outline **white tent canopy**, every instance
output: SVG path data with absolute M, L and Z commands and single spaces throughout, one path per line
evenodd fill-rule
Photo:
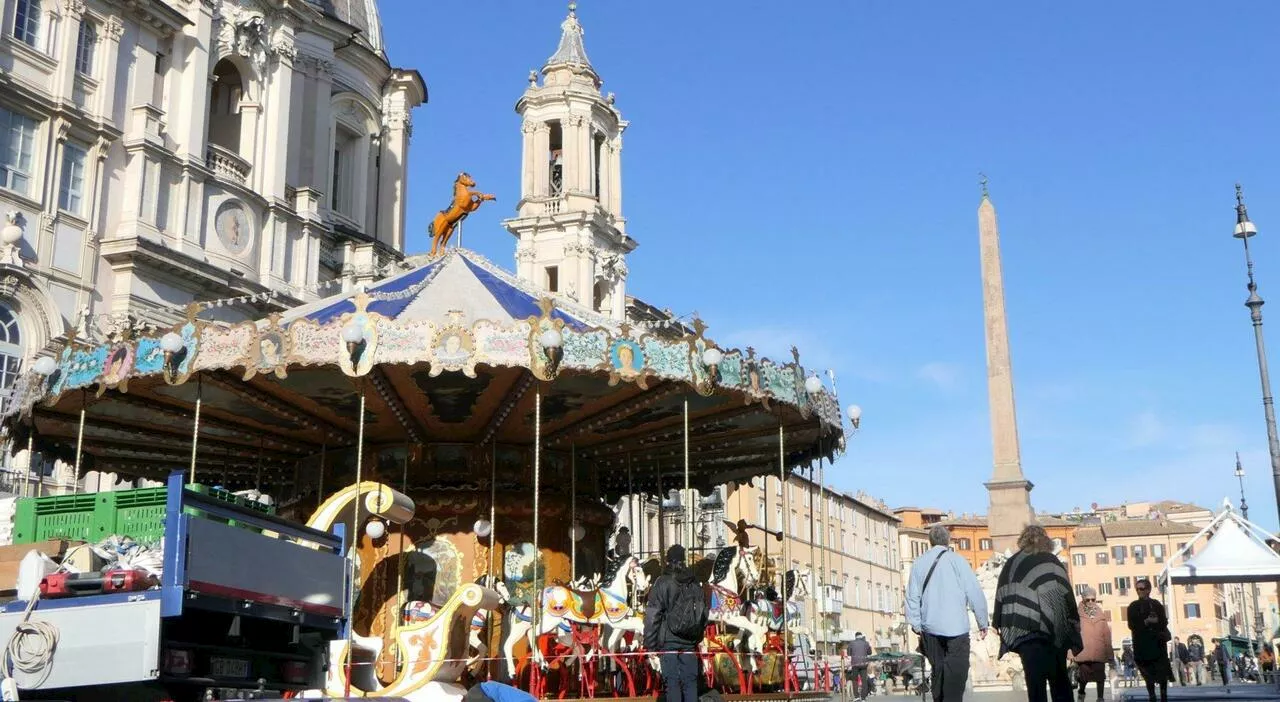
M 1171 561 L 1159 578 L 1162 584 L 1212 584 L 1273 582 L 1280 581 L 1280 556 L 1266 542 L 1274 536 L 1250 522 L 1228 506 Z M 1199 552 L 1187 558 L 1196 543 L 1207 534 L 1211 534 Z

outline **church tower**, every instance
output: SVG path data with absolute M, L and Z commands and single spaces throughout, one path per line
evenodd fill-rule
M 518 276 L 557 296 L 566 297 L 622 322 L 626 315 L 626 257 L 638 244 L 627 235 L 621 209 L 621 136 L 627 125 L 614 105 L 614 94 L 601 94 L 601 80 L 588 59 L 574 3 L 569 5 L 569 14 L 562 24 L 558 47 L 540 71 L 531 71 L 527 88 L 515 107 L 522 120 L 521 194 L 516 216 L 503 224 L 517 239 L 516 260 Z

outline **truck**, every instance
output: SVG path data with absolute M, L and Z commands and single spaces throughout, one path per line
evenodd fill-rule
M 0 645 L 4 645 L 3 688 L 10 696 L 15 685 L 21 700 L 75 700 L 79 702 L 187 702 L 222 699 L 287 697 L 323 686 L 330 642 L 345 637 L 349 619 L 350 595 L 344 526 L 336 525 L 333 534 L 311 529 L 228 498 L 229 493 L 199 492 L 176 471 L 163 487 L 163 511 L 152 507 L 153 529 L 158 530 L 163 566 L 157 582 L 144 589 L 110 588 L 90 594 L 13 600 L 0 607 Z M 62 523 L 78 521 L 58 514 Z

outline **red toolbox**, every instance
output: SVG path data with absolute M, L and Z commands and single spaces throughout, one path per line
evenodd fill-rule
M 157 578 L 141 569 L 113 569 L 104 572 L 74 573 L 59 572 L 46 576 L 41 580 L 40 587 L 41 597 L 53 599 L 73 596 L 146 590 L 158 584 Z

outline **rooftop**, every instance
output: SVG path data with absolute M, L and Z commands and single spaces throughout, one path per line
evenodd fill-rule
M 1198 528 L 1184 524 L 1162 520 L 1128 520 L 1106 523 L 1099 526 L 1090 526 L 1080 527 L 1075 534 L 1075 546 L 1105 546 L 1109 539 L 1155 536 L 1194 535 L 1200 532 Z

